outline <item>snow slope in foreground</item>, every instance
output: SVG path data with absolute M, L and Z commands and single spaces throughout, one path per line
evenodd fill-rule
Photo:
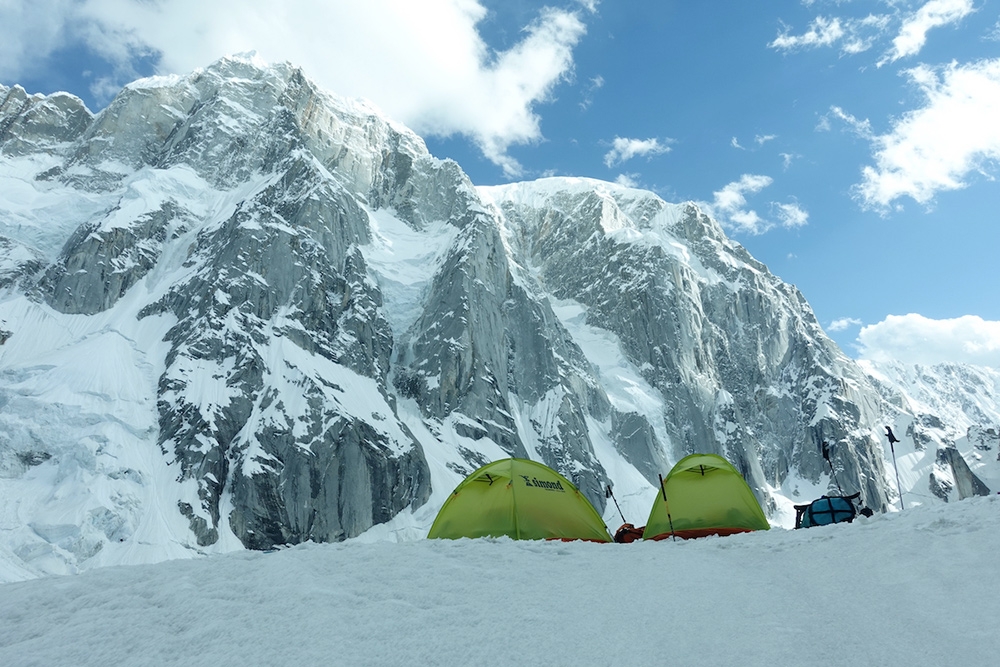
M 631 665 L 638 664 L 811 666 L 995 664 L 1000 651 L 1000 588 L 996 576 L 996 556 L 1000 551 L 1000 498 L 995 496 L 911 509 L 839 525 L 799 531 L 774 530 L 724 538 L 622 545 L 481 540 L 308 544 L 273 552 L 242 552 L 149 565 L 108 567 L 69 577 L 51 577 L 0 585 L 0 663 L 9 667 L 33 665 L 316 665 Z

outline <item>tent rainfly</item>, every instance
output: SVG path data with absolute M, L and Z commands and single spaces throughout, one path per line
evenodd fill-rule
M 722 457 L 714 454 L 692 454 L 680 460 L 663 480 L 659 493 L 654 501 L 642 538 L 658 540 L 670 537 L 690 538 L 711 535 L 723 535 L 769 529 L 769 524 L 755 496 L 738 470 Z
M 579 540 L 611 542 L 611 538 L 601 517 L 590 502 L 571 482 L 554 470 L 540 463 L 524 459 L 510 458 L 488 464 L 475 471 L 459 484 L 442 506 L 427 537 L 448 539 L 509 536 L 514 539 Z

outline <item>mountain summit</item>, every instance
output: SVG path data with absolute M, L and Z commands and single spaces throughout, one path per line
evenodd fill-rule
M 92 565 L 156 560 L 198 552 L 347 539 L 364 534 L 393 539 L 421 537 L 449 491 L 473 468 L 508 455 L 539 460 L 565 474 L 602 510 L 606 486 L 613 486 L 624 510 L 641 522 L 669 465 L 691 451 L 720 453 L 738 467 L 775 523 L 788 523 L 792 505 L 839 487 L 881 512 L 898 498 L 881 437 L 888 419 L 901 434 L 914 419 L 903 399 L 848 358 L 826 337 L 802 295 L 770 273 L 693 204 L 670 204 L 651 193 L 588 179 L 563 178 L 476 189 L 456 163 L 431 157 L 422 139 L 367 105 L 323 92 L 295 68 L 237 55 L 188 75 L 137 80 L 96 116 L 70 94 L 28 95 L 21 87 L 0 88 L 0 491 L 5 537 L 0 552 L 32 572 L 62 572 Z M 820 449 L 830 443 L 834 476 Z

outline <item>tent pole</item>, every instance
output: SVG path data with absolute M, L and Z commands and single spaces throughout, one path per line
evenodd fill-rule
M 664 501 L 669 524 L 671 537 L 673 541 L 676 541 L 676 537 L 673 526 L 665 489 L 664 481 L 661 473 L 659 476 L 661 490 Z

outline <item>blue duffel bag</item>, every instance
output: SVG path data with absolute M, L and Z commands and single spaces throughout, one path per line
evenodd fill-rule
M 855 503 L 861 493 L 856 493 L 850 496 L 824 496 L 806 505 L 796 505 L 796 523 L 795 528 L 805 528 L 844 522 L 852 522 L 858 513 Z

